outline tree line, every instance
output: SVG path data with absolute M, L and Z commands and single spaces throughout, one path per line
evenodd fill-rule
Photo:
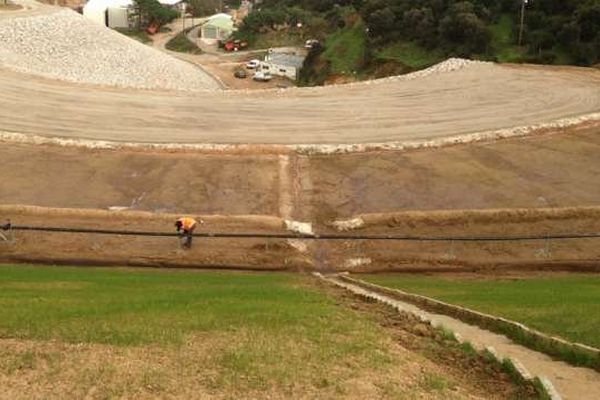
M 242 30 L 252 33 L 258 33 L 279 24 L 294 24 L 300 21 L 317 26 L 326 33 L 340 27 L 343 22 L 336 10 L 345 7 L 353 7 L 362 17 L 365 23 L 370 44 L 376 47 L 402 40 L 410 40 L 425 48 L 441 51 L 450 56 L 476 57 L 493 59 L 495 50 L 491 27 L 504 15 L 508 15 L 515 22 L 510 33 L 512 44 L 516 46 L 519 27 L 519 16 L 523 0 L 264 0 L 260 5 L 260 9 L 250 14 L 243 23 Z M 566 55 L 573 64 L 590 65 L 600 62 L 600 0 L 528 0 L 523 30 L 523 43 L 527 56 L 523 61 L 554 62 L 558 53 Z
M 505 13 L 517 20 L 524 0 L 471 0 L 467 1 L 445 0 L 365 0 L 359 8 L 368 26 L 371 39 L 376 42 L 385 42 L 397 39 L 411 39 L 428 48 L 441 48 L 452 54 L 463 56 L 471 56 L 479 54 L 493 55 L 491 27 Z M 529 49 L 529 54 L 540 61 L 552 61 L 552 52 L 557 49 L 569 54 L 574 63 L 588 65 L 596 63 L 600 60 L 600 0 L 530 0 L 526 3 L 523 34 L 523 44 Z M 519 24 L 515 24 L 512 34 L 513 45 L 517 43 Z

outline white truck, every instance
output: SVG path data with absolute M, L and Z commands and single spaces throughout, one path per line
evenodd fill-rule
M 272 75 L 268 72 L 261 71 L 257 71 L 253 76 L 253 80 L 258 81 L 267 82 L 271 80 L 272 79 Z

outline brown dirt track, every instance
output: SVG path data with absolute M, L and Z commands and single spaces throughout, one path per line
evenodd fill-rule
M 337 144 L 427 140 L 446 138 L 462 134 L 537 124 L 598 112 L 600 108 L 600 71 L 594 69 L 496 65 L 484 63 L 468 65 L 456 71 L 442 72 L 407 80 L 395 79 L 324 88 L 291 89 L 280 91 L 217 92 L 187 93 L 132 90 L 79 85 L 28 76 L 4 69 L 0 75 L 0 119 L 3 131 L 30 135 L 123 142 L 255 144 Z

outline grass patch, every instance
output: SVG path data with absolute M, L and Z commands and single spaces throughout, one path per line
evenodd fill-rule
M 325 43 L 325 50 L 322 56 L 331 63 L 331 74 L 351 75 L 360 71 L 365 61 L 367 40 L 365 32 L 365 26 L 361 23 L 356 23 L 353 27 L 340 29 L 328 37 Z
M 515 280 L 452 280 L 442 277 L 398 275 L 369 276 L 365 279 L 374 283 L 436 298 L 449 303 L 463 306 L 489 314 L 500 316 L 525 324 L 540 331 L 572 341 L 597 346 L 600 339 L 600 309 L 591 305 L 600 304 L 600 275 L 583 275 L 539 278 Z M 500 324 L 491 324 L 485 328 L 507 335 L 516 342 L 536 350 L 549 354 L 574 365 L 592 368 L 600 371 L 600 359 L 594 354 L 575 347 L 533 336 L 513 326 Z
M 206 349 L 198 352 L 205 358 L 202 364 L 203 371 L 210 371 L 211 385 L 217 388 L 246 388 L 261 391 L 276 387 L 293 387 L 298 384 L 313 387 L 332 386 L 351 378 L 358 370 L 383 371 L 391 367 L 393 358 L 388 352 L 389 337 L 377 322 L 353 310 L 337 306 L 335 299 L 313 286 L 309 277 L 291 274 L 258 274 L 89 268 L 12 266 L 1 266 L 0 271 L 0 338 L 45 340 L 56 339 L 63 343 L 107 344 L 123 350 L 139 348 L 165 348 L 171 354 L 176 354 L 195 340 L 205 344 Z M 31 368 L 34 361 L 30 354 L 12 356 L 12 361 L 2 369 L 11 372 Z
M 425 373 L 422 378 L 421 385 L 422 389 L 427 392 L 438 391 L 444 391 L 453 386 L 447 379 L 437 374 L 433 373 Z
M 384 61 L 396 61 L 416 69 L 421 69 L 435 64 L 442 61 L 445 57 L 439 50 L 429 50 L 424 48 L 413 42 L 399 41 L 380 49 L 376 54 L 377 58 Z
M 298 32 L 287 30 L 282 30 L 278 31 L 269 31 L 251 38 L 251 42 L 254 49 L 265 49 L 275 47 L 298 46 L 303 46 L 304 42 L 302 35 Z
M 514 62 L 521 62 L 526 56 L 526 47 L 520 47 L 516 45 L 513 37 L 513 33 L 516 28 L 515 25 L 514 15 L 510 14 L 503 14 L 495 24 L 491 24 L 489 28 L 492 34 L 492 46 L 495 51 L 495 55 L 498 61 L 507 63 Z
M 152 38 L 146 33 L 148 32 L 137 30 L 132 30 L 125 28 L 115 28 L 116 31 L 122 34 L 138 41 L 145 44 L 150 43 L 152 42 Z
M 190 28 L 181 32 L 168 41 L 165 45 L 166 49 L 177 52 L 195 54 L 201 54 L 202 50 L 194 43 L 187 38 L 187 34 L 191 28 Z
M 493 315 L 500 316 L 519 322 L 546 333 L 560 336 L 571 341 L 600 347 L 600 275 L 581 275 L 510 280 L 469 280 L 446 279 L 442 277 L 407 275 L 374 275 L 363 277 L 367 281 L 428 296 L 451 303 L 464 306 Z

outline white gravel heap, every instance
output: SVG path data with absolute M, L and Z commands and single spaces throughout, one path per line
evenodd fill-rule
M 407 74 L 378 79 L 367 82 L 376 83 L 386 83 L 392 81 L 408 81 L 442 73 L 447 73 L 457 71 L 475 65 L 491 64 L 490 62 L 473 60 L 458 58 L 450 58 L 446 60 L 425 69 L 413 72 Z
M 202 70 L 86 19 L 77 13 L 67 9 L 48 14 L 0 19 L 0 66 L 19 71 L 72 82 L 115 86 L 133 88 L 183 90 L 189 91 L 214 90 L 219 88 L 216 82 Z

